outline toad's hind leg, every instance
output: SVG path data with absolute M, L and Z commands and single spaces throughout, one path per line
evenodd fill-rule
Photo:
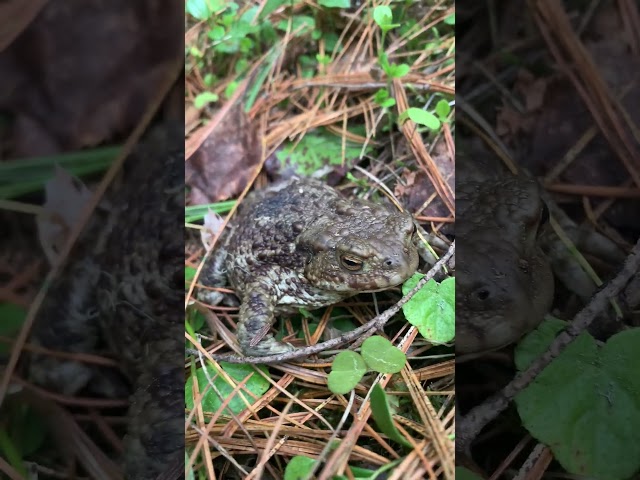
M 247 285 L 240 310 L 240 315 L 237 330 L 237 336 L 240 347 L 243 353 L 248 356 L 264 356 L 284 353 L 296 350 L 292 345 L 278 341 L 268 332 L 275 319 L 274 315 L 277 302 L 277 293 L 275 289 L 258 282 Z

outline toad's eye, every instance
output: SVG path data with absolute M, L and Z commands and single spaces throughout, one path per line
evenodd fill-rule
M 344 254 L 340 258 L 341 265 L 348 270 L 353 271 L 358 271 L 362 269 L 363 265 L 363 261 L 359 258 L 352 255 Z

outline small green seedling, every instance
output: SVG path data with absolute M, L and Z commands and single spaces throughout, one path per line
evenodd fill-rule
M 397 373 L 402 370 L 406 362 L 406 355 L 385 338 L 380 336 L 373 336 L 364 341 L 361 348 L 362 355 L 349 350 L 343 351 L 337 355 L 332 364 L 332 369 L 328 377 L 328 387 L 334 394 L 345 394 L 352 390 L 360 381 L 368 370 L 384 373 Z
M 437 131 L 441 128 L 441 123 L 437 116 L 432 113 L 420 108 L 414 107 L 410 107 L 401 114 L 398 120 L 400 124 L 404 123 L 407 119 L 411 119 L 415 123 L 426 127 L 433 131 Z

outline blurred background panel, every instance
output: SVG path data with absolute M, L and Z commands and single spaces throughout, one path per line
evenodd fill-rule
M 638 363 L 638 267 L 632 255 L 621 268 L 640 237 L 640 143 L 637 135 L 640 62 L 640 5 L 633 1 L 574 2 L 498 1 L 475 2 L 457 1 L 456 148 L 456 239 L 457 249 L 456 332 L 457 454 L 458 472 L 466 478 L 514 478 L 576 475 L 591 478 L 630 478 L 640 470 L 637 432 L 624 426 L 640 418 L 636 376 L 631 372 Z M 552 355 L 543 355 L 553 343 Z
M 30 2 L 2 2 L 0 12 L 0 308 L 0 412 L 3 422 L 0 470 L 7 478 L 155 478 L 163 471 L 170 479 L 182 475 L 184 435 L 183 381 L 184 349 L 181 315 L 183 310 L 184 106 L 184 3 L 172 0 L 98 1 L 51 0 Z

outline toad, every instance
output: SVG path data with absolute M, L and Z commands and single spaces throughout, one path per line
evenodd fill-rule
M 456 353 L 473 354 L 503 347 L 514 342 L 537 326 L 551 307 L 554 293 L 554 283 L 551 265 L 540 246 L 539 239 L 542 225 L 548 217 L 548 212 L 535 179 L 512 175 L 500 175 L 498 169 L 475 164 L 468 160 L 461 160 L 464 153 L 460 152 L 457 161 L 465 165 L 458 170 L 460 182 L 456 185 L 456 237 L 458 260 L 458 273 L 456 277 Z
M 497 349 L 514 342 L 538 326 L 549 311 L 554 297 L 554 276 L 564 288 L 586 303 L 597 288 L 577 259 L 547 222 L 551 216 L 578 250 L 613 265 L 619 265 L 625 258 L 624 251 L 604 235 L 577 225 L 554 201 L 532 176 L 522 169 L 518 175 L 511 174 L 497 157 L 486 150 L 477 142 L 459 141 L 456 162 L 458 181 L 456 187 L 456 239 L 459 258 L 459 272 L 456 278 L 456 352 L 463 354 L 475 354 Z
M 360 293 L 381 291 L 403 283 L 416 271 L 418 264 L 418 251 L 414 243 L 415 225 L 411 216 L 384 205 L 358 199 L 344 199 L 336 190 L 317 180 L 293 178 L 252 193 L 244 200 L 224 233 L 217 250 L 204 268 L 201 283 L 206 286 L 219 287 L 230 283 L 241 302 L 237 331 L 238 342 L 243 353 L 248 356 L 262 356 L 288 352 L 294 349 L 292 345 L 278 341 L 269 332 L 277 314 L 295 313 L 300 308 L 314 309 L 330 305 Z M 197 297 L 210 303 L 218 303 L 212 291 L 200 290 Z

